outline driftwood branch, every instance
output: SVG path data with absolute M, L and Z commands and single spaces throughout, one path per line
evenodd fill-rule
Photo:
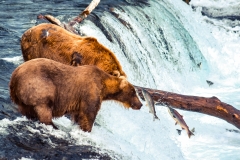
M 240 111 L 232 106 L 226 103 L 222 102 L 216 97 L 210 97 L 210 98 L 194 96 L 183 95 L 175 93 L 159 90 L 152 89 L 148 88 L 143 88 L 146 90 L 150 93 L 154 101 L 158 104 L 171 106 L 171 107 L 188 111 L 191 111 L 205 114 L 220 118 L 235 126 L 239 129 L 240 129 Z M 144 100 L 144 99 L 142 92 L 142 88 L 144 87 L 134 86 L 137 91 L 138 95 Z
M 60 21 L 60 20 L 50 15 L 44 15 L 44 16 L 40 14 L 40 15 L 37 16 L 38 19 L 44 19 L 49 21 L 50 23 L 63 27 L 63 25 Z
M 95 7 L 99 4 L 100 0 L 92 0 L 92 1 L 84 11 L 71 21 L 68 23 L 71 27 L 72 26 L 77 23 L 79 23 L 85 19 L 93 10 L 94 8 L 95 10 Z
M 36 18 L 40 19 L 44 19 L 49 21 L 50 23 L 60 26 L 73 33 L 78 34 L 73 27 L 76 23 L 80 23 L 81 22 L 92 12 L 95 7 L 99 4 L 100 0 L 92 0 L 92 1 L 85 10 L 72 20 L 68 23 L 66 24 L 60 23 L 62 22 L 58 19 L 50 15 L 42 15 L 41 14 Z

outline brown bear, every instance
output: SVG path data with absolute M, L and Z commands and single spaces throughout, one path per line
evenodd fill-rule
M 99 109 L 103 100 L 114 100 L 122 103 L 125 108 L 140 109 L 142 105 L 137 96 L 134 87 L 125 78 L 113 76 L 107 73 L 95 66 L 91 65 L 87 65 L 75 67 L 44 58 L 38 58 L 26 62 L 17 67 L 12 74 L 9 85 L 10 89 L 10 96 L 13 102 L 17 104 L 20 112 L 28 118 L 37 120 L 48 125 L 52 125 L 54 128 L 58 128 L 52 123 L 52 118 L 63 116 L 65 114 L 70 114 L 73 120 L 80 125 L 81 130 L 90 132 Z
M 23 35 L 21 39 L 21 48 L 23 57 L 25 61 L 27 61 L 36 58 L 46 58 L 54 60 L 65 64 L 72 65 L 95 65 L 106 72 L 117 77 L 122 76 L 127 77 L 123 70 L 119 62 L 113 52 L 98 42 L 96 38 L 90 37 L 82 37 L 78 35 L 72 33 L 59 26 L 52 24 L 43 23 L 33 27 L 27 30 Z

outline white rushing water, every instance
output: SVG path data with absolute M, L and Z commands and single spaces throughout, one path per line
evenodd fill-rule
M 141 8 L 135 7 L 123 7 L 120 9 L 115 8 L 114 12 L 119 15 L 119 19 L 124 20 L 125 25 L 118 20 L 114 15 L 106 12 L 101 18 L 101 23 L 112 38 L 112 42 L 109 41 L 102 31 L 90 21 L 86 19 L 78 28 L 83 35 L 92 36 L 97 38 L 99 42 L 105 45 L 115 53 L 128 77 L 129 81 L 136 85 L 184 94 L 209 97 L 214 96 L 218 97 L 222 101 L 228 103 L 239 109 L 240 109 L 239 93 L 240 66 L 240 32 L 239 21 L 234 21 L 211 19 L 201 14 L 202 7 L 211 7 L 210 11 L 215 15 L 231 15 L 235 11 L 239 13 L 239 4 L 238 0 L 225 1 L 221 0 L 192 0 L 190 4 L 196 8 L 194 9 L 179 0 L 153 0 L 150 7 Z M 168 160 L 176 159 L 199 160 L 203 159 L 214 160 L 234 160 L 240 159 L 240 138 L 239 133 L 230 132 L 225 129 L 238 129 L 235 127 L 220 119 L 203 114 L 178 110 L 183 115 L 186 122 L 190 128 L 195 128 L 195 135 L 190 140 L 184 130 L 180 136 L 175 129 L 181 129 L 175 123 L 168 113 L 166 108 L 162 106 L 156 106 L 156 112 L 161 121 L 155 120 L 154 122 L 152 116 L 149 112 L 145 102 L 143 101 L 144 105 L 140 111 L 131 110 L 127 110 L 118 104 L 113 102 L 104 102 L 100 111 L 97 117 L 95 125 L 91 133 L 86 133 L 80 130 L 77 125 L 72 125 L 71 121 L 65 117 L 53 121 L 60 127 L 60 130 L 54 130 L 49 126 L 46 127 L 46 132 L 67 139 L 73 139 L 76 144 L 87 144 L 106 149 L 111 150 L 127 159 L 159 160 L 160 159 Z M 25 118 L 19 118 L 11 123 L 19 123 L 26 120 Z M 211 80 L 214 84 L 210 87 L 205 80 Z M 12 122 L 5 120 L 1 126 L 7 125 Z M 5 59 L 9 62 L 13 59 Z M 0 130 L 4 134 L 4 129 Z M 219 8 L 225 8 L 220 11 Z

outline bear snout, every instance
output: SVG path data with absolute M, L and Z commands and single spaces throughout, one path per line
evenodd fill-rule
M 137 98 L 137 102 L 132 103 L 131 106 L 132 109 L 137 110 L 141 109 L 142 105 L 142 104 Z

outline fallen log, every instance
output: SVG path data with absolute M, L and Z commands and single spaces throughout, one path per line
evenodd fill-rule
M 139 86 L 134 86 L 139 96 L 144 100 L 144 98 L 142 92 L 142 88 L 148 91 L 151 95 L 156 104 L 163 105 L 171 106 L 171 107 L 187 111 L 189 111 L 201 113 L 217 117 L 224 120 L 240 129 L 240 110 L 239 110 L 228 104 L 220 101 L 217 97 L 210 97 L 210 98 L 194 96 L 177 94 L 177 93 L 170 92 L 159 90 L 141 87 Z

